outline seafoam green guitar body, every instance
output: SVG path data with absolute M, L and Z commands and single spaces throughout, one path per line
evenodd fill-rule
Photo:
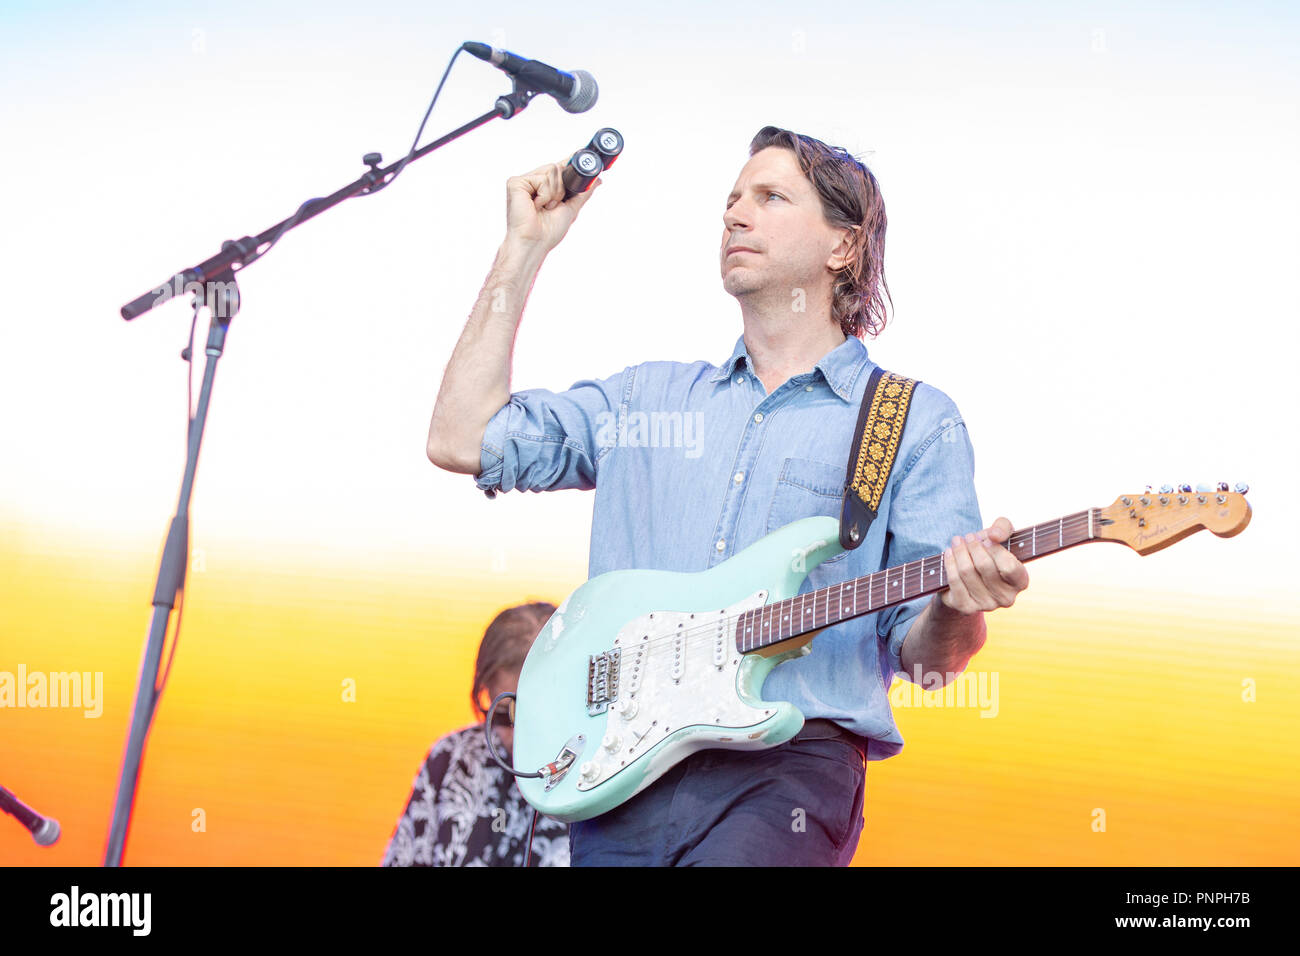
M 616 571 L 593 578 L 568 597 L 540 632 L 523 667 L 518 688 L 514 768 L 544 775 L 518 781 L 525 798 L 540 811 L 568 822 L 593 817 L 626 801 L 692 752 L 706 748 L 760 749 L 785 742 L 800 730 L 804 716 L 790 703 L 761 700 L 763 681 L 778 662 L 807 650 L 806 641 L 827 626 L 942 590 L 948 586 L 943 554 L 935 554 L 796 596 L 811 569 L 841 552 L 838 519 L 819 516 L 798 520 L 771 533 L 722 564 L 703 572 Z M 1223 538 L 1238 534 L 1252 519 L 1243 484 L 1233 493 L 1223 482 L 1214 487 L 1119 496 L 1108 508 L 1091 508 L 1012 532 L 1002 546 L 1021 563 L 1092 541 L 1122 542 L 1141 554 L 1156 552 L 1204 528 Z
M 771 646 L 763 653 L 740 653 L 736 641 L 737 618 L 740 613 L 796 595 L 810 570 L 840 552 L 838 519 L 821 516 L 800 519 L 770 534 L 718 566 L 698 573 L 639 570 L 614 571 L 592 578 L 567 597 L 540 632 L 521 671 L 516 704 L 513 763 L 518 771 L 550 770 L 542 779 L 519 778 L 519 786 L 528 802 L 543 813 L 565 821 L 586 820 L 625 802 L 691 753 L 704 748 L 762 749 L 787 741 L 801 729 L 804 717 L 791 703 L 764 701 L 759 695 L 768 673 L 780 661 L 808 652 L 806 633 L 797 647 Z

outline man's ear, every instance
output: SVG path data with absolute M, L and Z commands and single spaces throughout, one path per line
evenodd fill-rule
M 858 243 L 861 233 L 861 226 L 854 226 L 840 228 L 841 238 L 832 251 L 827 264 L 828 269 L 832 272 L 839 272 L 856 259 L 858 254 Z

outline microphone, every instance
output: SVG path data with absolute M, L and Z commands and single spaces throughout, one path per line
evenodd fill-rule
M 36 843 L 42 846 L 49 846 L 56 842 L 60 835 L 60 828 L 57 820 L 42 816 L 21 802 L 10 792 L 0 786 L 0 809 L 10 814 L 20 821 L 31 832 Z
M 566 112 L 579 113 L 589 110 L 597 101 L 598 89 L 595 79 L 589 72 L 580 70 L 568 74 L 536 60 L 527 60 L 508 51 L 495 49 L 483 43 L 465 42 L 461 47 L 467 52 L 492 64 L 513 77 L 523 89 L 552 95 Z

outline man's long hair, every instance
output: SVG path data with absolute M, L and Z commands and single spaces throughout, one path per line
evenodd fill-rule
M 883 264 L 887 218 L 878 183 L 868 168 L 845 149 L 830 146 L 812 137 L 768 125 L 757 133 L 750 145 L 750 156 L 767 147 L 785 148 L 793 152 L 803 172 L 819 194 L 825 218 L 834 226 L 853 228 L 854 236 L 850 262 L 835 275 L 832 293 L 832 316 L 846 336 L 878 336 L 887 321 L 886 300 L 892 306 Z

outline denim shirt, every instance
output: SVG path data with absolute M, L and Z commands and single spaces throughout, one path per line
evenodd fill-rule
M 605 379 L 578 381 L 564 393 L 534 388 L 514 393 L 485 427 L 477 487 L 485 491 L 595 489 L 588 576 L 623 568 L 699 572 L 721 563 L 771 531 L 812 514 L 838 517 L 855 428 L 873 364 L 862 341 L 852 336 L 826 354 L 810 372 L 794 376 L 769 394 L 754 373 L 742 334 L 725 363 L 652 361 L 633 366 Z M 957 407 L 943 392 L 922 382 L 915 389 L 893 468 L 877 516 L 861 546 L 823 562 L 809 573 L 801 593 L 944 551 L 952 537 L 982 528 L 973 482 L 973 450 Z M 894 722 L 887 693 L 895 673 L 901 673 L 900 649 L 911 624 L 931 598 L 924 597 L 824 629 L 811 643 L 812 654 L 778 664 L 764 684 L 763 697 L 793 702 L 807 718 L 828 718 L 868 739 L 868 759 L 882 759 L 900 752 L 904 743 Z

